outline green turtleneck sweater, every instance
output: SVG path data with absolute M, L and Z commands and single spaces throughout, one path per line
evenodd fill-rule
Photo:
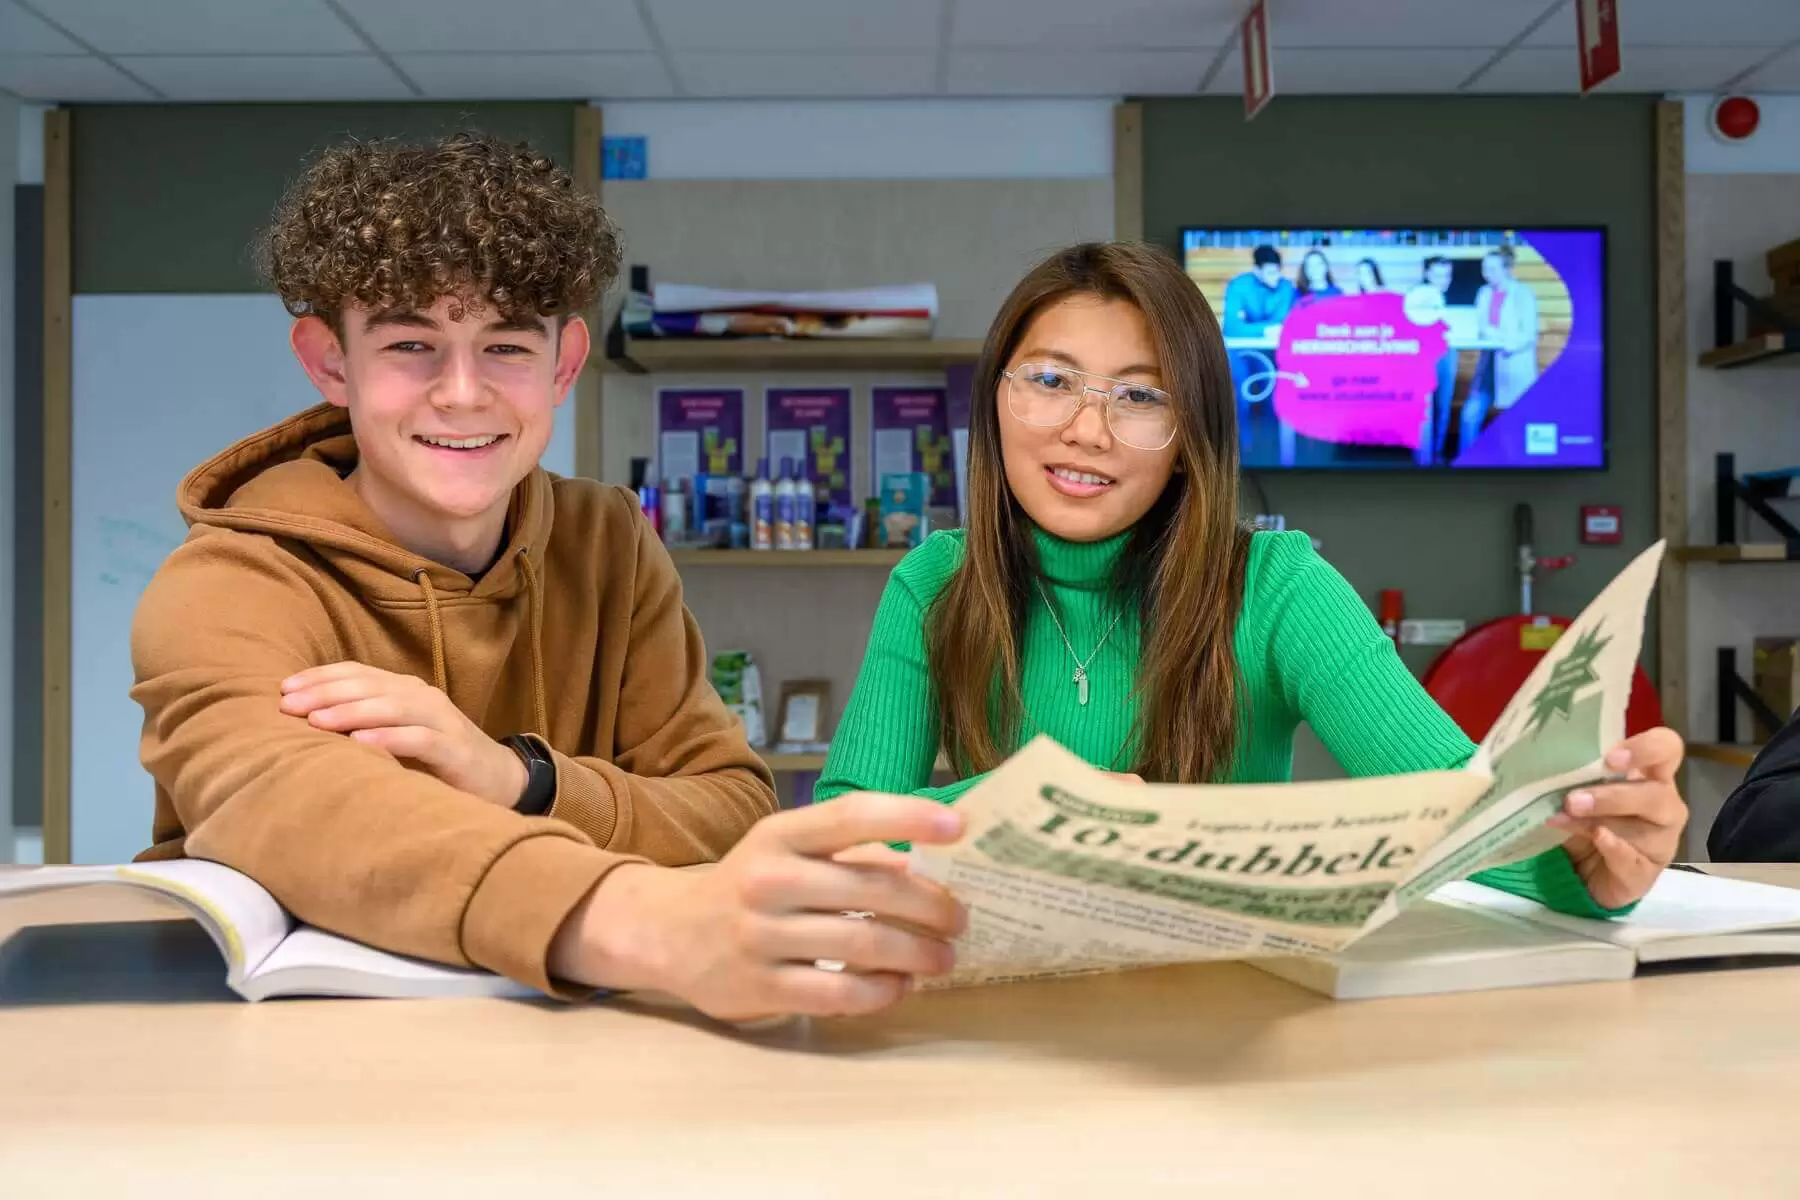
M 1244 707 L 1251 715 L 1226 782 L 1279 782 L 1291 778 L 1294 732 L 1306 721 L 1350 776 L 1374 776 L 1461 767 L 1475 748 L 1408 671 L 1362 601 L 1338 572 L 1316 554 L 1307 534 L 1264 532 L 1253 536 L 1233 646 L 1244 684 Z M 1141 640 L 1135 610 L 1118 614 L 1107 587 L 1127 535 L 1085 545 L 1061 541 L 1039 530 L 1035 535 L 1044 589 L 1057 605 L 1061 634 L 1041 596 L 1030 605 L 1023 641 L 1021 743 L 1042 732 L 1101 769 L 1129 771 L 1137 710 L 1132 691 Z M 937 532 L 897 566 L 883 594 L 862 668 L 814 795 L 819 802 L 855 790 L 924 795 L 950 803 L 981 777 L 928 787 L 938 753 L 936 704 L 928 673 L 924 633 L 928 607 L 964 559 L 963 532 Z M 1477 879 L 1575 915 L 1602 916 L 1616 913 L 1596 905 L 1560 847 L 1523 863 L 1484 873 Z M 1087 663 L 1088 703 L 1082 706 L 1064 634 Z

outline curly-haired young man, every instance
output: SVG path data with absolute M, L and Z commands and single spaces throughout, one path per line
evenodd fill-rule
M 152 859 L 187 855 L 220 861 L 255 877 L 301 920 L 396 952 L 495 970 L 559 996 L 607 988 L 669 991 L 720 1017 L 873 1010 L 899 998 L 912 976 L 946 969 L 960 912 L 946 892 L 910 875 L 864 843 L 953 837 L 955 816 L 931 801 L 869 796 L 778 815 L 769 774 L 707 682 L 703 647 L 670 560 L 625 489 L 548 475 L 539 465 L 557 407 L 586 362 L 591 337 L 581 316 L 617 274 L 618 237 L 599 205 L 532 149 L 464 134 L 421 147 L 359 143 L 328 151 L 292 186 L 266 240 L 266 268 L 292 316 L 292 349 L 326 402 L 237 444 L 188 474 L 178 499 L 192 532 L 150 584 L 133 623 L 134 697 L 146 712 L 141 757 L 157 783 Z M 667 870 L 725 857 L 705 873 Z M 844 911 L 868 911 L 888 920 L 844 921 Z

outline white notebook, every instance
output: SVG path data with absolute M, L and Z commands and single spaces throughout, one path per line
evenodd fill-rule
M 1639 906 L 1622 919 L 1598 920 L 1560 914 L 1524 898 L 1467 881 L 1448 884 L 1340 954 L 1326 958 L 1256 959 L 1257 968 L 1333 998 L 1353 999 L 1628 979 L 1644 964 L 1671 963 L 1741 965 L 1739 957 L 1800 956 L 1800 890 L 1672 870 L 1665 872 Z
M 135 887 L 173 898 L 207 931 L 226 961 L 228 986 L 249 1001 L 291 996 L 395 998 L 532 996 L 536 991 L 492 972 L 450 967 L 385 952 L 296 922 L 261 885 L 235 870 L 212 862 L 186 859 L 129 865 L 59 866 L 0 872 L 0 897 L 67 887 L 102 885 Z

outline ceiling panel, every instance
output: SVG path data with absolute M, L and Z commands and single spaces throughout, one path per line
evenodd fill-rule
M 1117 48 L 1150 49 L 1218 47 L 1233 36 L 1246 5 L 1240 0 L 1115 0 L 1102 4 L 1089 0 L 1036 0 L 1025 6 L 1014 0 L 954 0 L 951 44 L 960 48 L 1062 48 L 1073 52 L 1091 46 Z
M 1269 7 L 1269 39 L 1272 49 L 1335 47 L 1499 47 L 1511 41 L 1558 0 L 1271 0 Z
M 319 0 L 42 0 L 32 0 L 39 10 L 107 54 L 199 54 L 222 53 L 305 54 L 366 51 L 363 42 Z
M 37 17 L 17 7 L 9 0 L 0 0 L 0 52 L 9 55 L 68 54 L 84 53 L 84 48 Z
M 118 62 L 176 101 L 268 101 L 413 99 L 413 93 L 380 59 L 368 54 L 332 56 L 119 56 Z
M 1599 86 L 1598 92 L 1710 91 L 1754 62 L 1767 51 L 1757 47 L 1634 47 L 1622 51 L 1620 73 Z M 1579 86 L 1579 65 L 1574 45 L 1562 48 L 1520 48 L 1507 55 L 1477 81 L 1470 91 L 1488 93 L 1523 92 L 1575 92 Z
M 948 90 L 957 95 L 1026 95 L 1191 94 L 1196 90 L 1214 50 L 1138 51 L 1073 50 L 1065 52 L 954 51 L 950 56 Z
M 73 56 L 0 56 L 0 85 L 27 100 L 51 102 L 99 102 L 149 100 L 155 97 L 138 84 L 100 59 L 90 55 Z
M 396 62 L 429 96 L 449 99 L 460 98 L 578 99 L 662 97 L 672 95 L 672 86 L 660 59 L 654 54 L 564 54 L 518 55 L 492 54 L 395 55 Z
M 677 51 L 782 51 L 853 50 L 893 52 L 934 50 L 938 42 L 939 4 L 918 0 L 656 0 L 646 0 L 651 18 L 670 48 Z
M 1800 0 L 1620 0 L 1617 7 L 1621 45 L 1659 45 L 1673 47 L 1746 45 L 1771 47 L 1800 36 Z M 1572 2 L 1537 30 L 1525 43 L 1532 46 L 1574 46 L 1577 35 L 1576 13 Z
M 935 56 L 930 54 L 843 54 L 821 55 L 772 54 L 696 54 L 676 54 L 673 66 L 687 94 L 712 97 L 751 96 L 775 96 L 786 97 L 915 95 L 930 94 L 934 90 Z
M 430 0 L 430 19 L 422 19 L 421 0 L 340 0 L 345 10 L 380 47 L 391 52 L 526 52 L 647 51 L 654 48 L 633 0 L 506 0 L 498 9 L 492 0 Z
M 1402 48 L 1297 49 L 1276 47 L 1272 50 L 1271 69 L 1276 94 L 1357 93 L 1449 93 L 1495 53 L 1483 48 L 1442 49 Z M 1242 57 L 1232 52 L 1207 90 L 1214 94 L 1234 94 L 1242 91 Z
M 1759 69 L 1741 85 L 1746 92 L 1758 90 L 1800 92 L 1800 49 L 1790 49 L 1784 54 Z

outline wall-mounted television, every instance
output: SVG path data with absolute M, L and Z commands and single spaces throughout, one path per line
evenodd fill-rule
M 1221 320 L 1236 400 L 1242 465 L 1247 470 L 1310 469 L 1592 470 L 1606 466 L 1605 303 L 1605 233 L 1600 228 L 1517 228 L 1251 229 L 1195 226 L 1181 230 L 1183 265 Z

